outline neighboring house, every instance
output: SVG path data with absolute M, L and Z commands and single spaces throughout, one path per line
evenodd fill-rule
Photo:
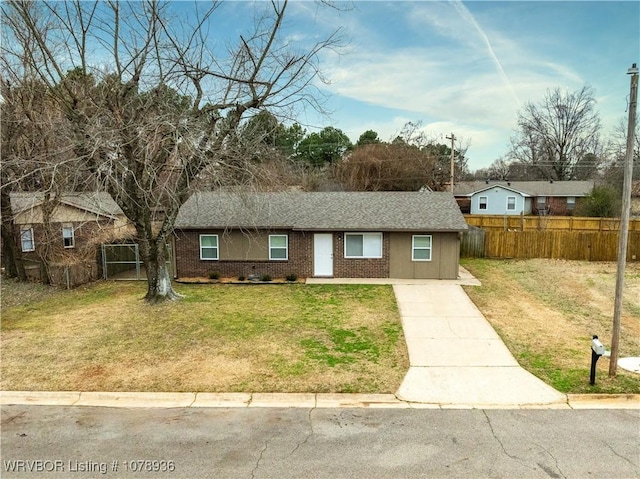
M 69 264 L 86 260 L 96 262 L 96 249 L 101 243 L 110 241 L 127 233 L 127 222 L 121 210 L 108 193 L 65 193 L 51 203 L 54 207 L 50 215 L 50 236 L 47 237 L 43 221 L 45 196 L 41 193 L 12 193 L 10 197 L 14 223 L 18 236 L 18 245 L 22 252 L 23 258 L 35 264 L 45 257 L 50 263 L 65 262 Z
M 459 233 L 467 229 L 466 222 L 450 193 L 417 192 L 250 193 L 239 195 L 221 193 L 201 192 L 193 195 L 180 209 L 175 228 L 175 258 L 178 278 L 205 277 L 214 272 L 224 276 L 233 277 L 268 274 L 273 277 L 284 277 L 293 273 L 299 277 L 374 278 L 425 278 L 454 279 L 458 277 L 459 249 Z
M 475 181 L 458 183 L 454 187 L 454 195 L 463 213 L 495 215 L 571 215 L 582 198 L 589 195 L 592 191 L 594 186 L 594 181 Z

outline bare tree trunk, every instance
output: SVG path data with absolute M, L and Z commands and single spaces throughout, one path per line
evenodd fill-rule
M 22 257 L 21 250 L 16 240 L 16 235 L 14 225 L 10 219 L 4 219 L 8 217 L 3 212 L 2 216 L 1 233 L 3 245 L 2 252 L 4 266 L 7 277 L 15 278 L 22 282 L 26 282 L 27 278 Z
M 60 200 L 60 195 L 47 192 L 44 196 L 41 206 L 43 225 L 42 223 L 43 238 L 40 246 L 38 255 L 40 262 L 41 281 L 45 284 L 51 284 L 51 270 L 50 265 L 52 262 L 52 253 L 54 249 L 54 243 L 56 236 L 53 230 L 52 220 L 51 222 L 53 212 L 59 204 Z
M 147 293 L 144 299 L 149 303 L 158 303 L 167 300 L 176 300 L 184 297 L 173 289 L 172 280 L 167 263 L 169 259 L 169 254 L 165 237 L 160 236 L 154 240 L 149 240 L 145 239 L 139 240 L 140 252 L 146 271 L 148 283 Z
M 21 249 L 17 242 L 17 236 L 13 220 L 10 201 L 10 195 L 9 191 L 3 188 L 0 192 L 1 220 L 1 233 L 3 245 L 2 254 L 6 273 L 8 277 L 15 278 L 23 282 L 27 281 L 27 278 L 22 257 Z

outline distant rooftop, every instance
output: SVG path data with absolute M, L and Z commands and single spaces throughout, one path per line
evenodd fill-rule
M 61 203 L 91 212 L 95 214 L 106 216 L 115 217 L 123 214 L 121 209 L 108 193 L 104 192 L 89 192 L 85 193 L 63 193 L 60 198 Z M 10 194 L 12 213 L 15 215 L 40 205 L 45 200 L 45 194 L 41 192 L 15 192 Z
M 590 194 L 594 187 L 594 181 L 511 181 L 490 180 L 486 181 L 481 181 L 461 182 L 454 185 L 454 195 L 459 196 L 470 196 L 475 193 L 496 186 L 500 186 L 517 191 L 529 196 L 551 196 L 555 197 L 570 196 L 586 196 Z

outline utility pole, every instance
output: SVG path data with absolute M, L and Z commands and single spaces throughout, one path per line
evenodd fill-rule
M 622 212 L 620 221 L 618 253 L 617 258 L 617 273 L 614 306 L 614 311 L 609 372 L 609 377 L 616 377 L 619 348 L 619 342 L 623 292 L 629 224 L 633 161 L 634 140 L 636 117 L 638 82 L 638 71 L 637 64 L 633 63 L 627 73 L 631 75 L 630 86 L 629 115 L 624 173 L 624 181 L 622 199 Z
M 450 190 L 453 194 L 454 186 L 454 169 L 455 153 L 454 149 L 455 135 L 451 132 L 451 137 L 447 136 L 446 139 L 450 139 L 451 141 L 451 155 L 450 176 Z

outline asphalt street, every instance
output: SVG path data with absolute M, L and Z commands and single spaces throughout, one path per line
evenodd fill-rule
M 468 409 L 436 410 L 432 409 L 206 408 L 142 409 L 16 405 L 2 407 L 2 434 L 1 438 L 2 478 L 133 478 L 411 478 L 415 477 L 470 478 L 489 477 L 512 478 L 640 478 L 640 410 Z

